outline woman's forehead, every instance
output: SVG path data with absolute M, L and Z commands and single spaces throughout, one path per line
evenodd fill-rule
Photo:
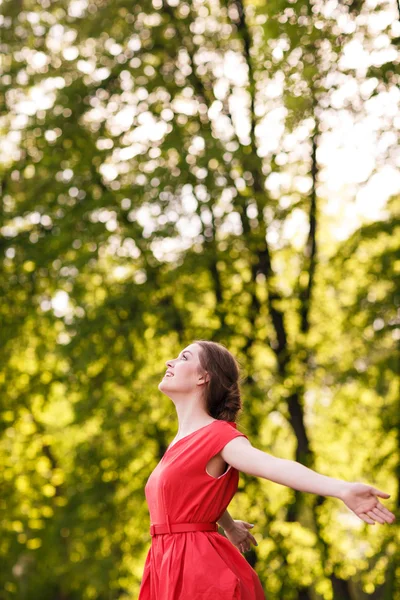
M 199 349 L 197 344 L 191 344 L 186 347 L 181 351 L 182 353 L 186 352 L 190 352 L 193 355 L 198 355 L 198 351 Z

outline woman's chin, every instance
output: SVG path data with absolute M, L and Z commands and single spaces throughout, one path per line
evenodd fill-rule
M 168 389 L 168 384 L 165 378 L 164 378 L 159 382 L 158 387 L 158 389 L 161 391 L 163 391 L 163 389 Z
M 158 390 L 169 398 L 171 398 L 171 393 L 173 393 L 171 389 L 169 388 L 168 384 L 165 384 L 165 381 L 161 381 L 158 385 Z

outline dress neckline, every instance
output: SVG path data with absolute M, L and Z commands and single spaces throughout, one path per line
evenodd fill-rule
M 176 445 L 202 430 L 203 430 L 208 427 L 210 427 L 213 423 L 217 421 L 222 421 L 219 419 L 215 419 L 215 420 L 208 424 L 199 428 L 176 441 L 174 444 L 168 446 L 164 454 L 165 455 L 171 449 Z

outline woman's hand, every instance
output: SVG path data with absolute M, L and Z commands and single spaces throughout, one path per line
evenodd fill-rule
M 387 523 L 393 523 L 395 520 L 395 515 L 379 502 L 378 497 L 389 498 L 391 495 L 381 491 L 369 485 L 361 483 L 355 483 L 347 482 L 344 487 L 339 497 L 351 511 L 352 511 L 361 519 L 367 523 L 374 525 L 377 522 L 382 524 Z
M 253 536 L 248 529 L 254 527 L 254 525 L 240 520 L 234 520 L 233 525 L 229 527 L 229 529 L 224 530 L 227 538 L 231 541 L 232 544 L 238 548 L 240 552 L 245 552 L 249 550 L 252 543 L 257 546 L 257 542 Z

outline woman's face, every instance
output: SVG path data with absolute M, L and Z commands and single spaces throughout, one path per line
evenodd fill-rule
M 177 358 L 166 361 L 167 370 L 162 380 L 158 385 L 158 389 L 169 396 L 169 393 L 180 392 L 187 394 L 191 392 L 201 391 L 198 386 L 203 385 L 208 377 L 203 371 L 200 364 L 199 355 L 201 348 L 198 344 L 190 344 L 181 351 Z

